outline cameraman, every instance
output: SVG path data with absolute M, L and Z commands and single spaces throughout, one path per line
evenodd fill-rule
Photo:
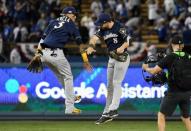
M 187 131 L 191 131 L 191 124 L 189 115 L 190 111 L 190 90 L 188 91 L 184 91 L 179 88 L 175 86 L 174 87 L 175 83 L 172 82 L 171 79 L 172 76 L 169 75 L 168 80 L 168 89 L 165 93 L 165 97 L 163 98 L 160 106 L 160 110 L 158 114 L 158 130 L 161 131 L 165 131 L 165 120 L 166 116 L 171 116 L 175 110 L 178 104 L 179 108 L 180 106 L 181 114 L 181 118 L 187 129 Z M 172 67 L 173 62 L 179 57 L 182 56 L 186 55 L 185 54 L 182 50 L 184 47 L 183 41 L 181 37 L 179 36 L 174 36 L 171 40 L 171 44 L 170 42 L 173 52 L 173 53 L 168 54 L 165 58 L 161 59 L 155 67 L 151 68 L 147 65 L 149 64 L 143 64 L 142 67 L 144 70 L 152 74 L 156 74 L 160 72 L 164 69 L 167 69 L 169 73 L 170 72 Z

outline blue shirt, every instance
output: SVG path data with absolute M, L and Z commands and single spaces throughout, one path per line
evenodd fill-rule
M 75 38 L 78 43 L 81 43 L 78 41 L 81 41 L 81 36 L 78 29 L 77 28 L 75 24 L 70 18 L 66 16 L 63 16 L 51 21 L 47 27 L 44 32 L 43 38 L 43 44 L 49 47 L 58 48 L 63 48 L 65 44 L 69 42 L 72 39 L 70 38 Z
M 108 51 L 112 51 L 115 50 L 120 47 L 123 43 L 127 41 L 127 36 L 128 38 L 127 32 L 125 27 L 117 21 L 115 21 L 113 27 L 110 29 L 105 30 L 101 29 L 98 29 L 98 30 L 95 35 L 99 37 L 100 38 L 104 39 L 105 42 L 107 46 L 108 50 Z

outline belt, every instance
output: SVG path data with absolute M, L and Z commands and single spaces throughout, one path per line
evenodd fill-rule
M 50 47 L 44 44 L 41 44 L 42 49 L 49 48 L 47 49 L 55 50 L 59 49 L 63 50 L 63 48 L 55 47 Z

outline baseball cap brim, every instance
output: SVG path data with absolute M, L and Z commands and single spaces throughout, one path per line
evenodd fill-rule
M 101 26 L 102 24 L 99 19 L 97 20 L 93 23 L 97 26 Z
M 76 12 L 71 12 L 73 13 L 60 13 L 61 17 L 62 16 L 66 14 L 71 14 L 78 15 L 80 13 Z

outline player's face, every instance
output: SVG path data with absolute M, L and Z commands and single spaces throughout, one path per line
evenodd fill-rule
M 71 21 L 75 21 L 76 19 L 76 15 L 74 14 L 67 14 L 67 16 L 71 19 L 73 20 Z
M 106 23 L 105 23 L 101 25 L 101 29 L 109 29 L 109 26 L 107 21 Z

